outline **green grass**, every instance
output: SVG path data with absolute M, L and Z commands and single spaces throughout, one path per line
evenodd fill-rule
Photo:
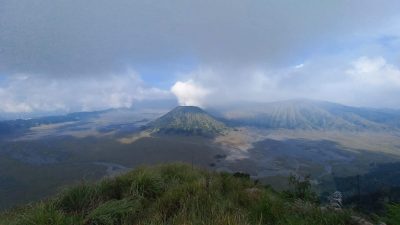
M 389 225 L 396 225 L 400 224 L 400 204 L 389 204 L 391 205 L 387 205 L 386 214 L 386 216 L 382 218 L 381 219 L 381 220 L 386 222 Z
M 169 224 L 243 224 L 308 225 L 314 224 L 323 225 L 350 224 L 350 212 L 345 210 L 337 212 L 322 209 L 315 203 L 293 197 L 256 184 L 251 180 L 245 177 L 235 177 L 226 173 L 211 172 L 184 164 L 169 164 L 152 167 L 142 167 L 115 178 L 109 178 L 96 183 L 85 183 L 69 188 L 48 200 L 0 214 L 0 225 L 11 225 L 117 225 L 140 224 L 146 225 Z

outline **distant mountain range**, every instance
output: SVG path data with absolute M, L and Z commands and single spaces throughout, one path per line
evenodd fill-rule
M 304 175 L 309 173 L 322 190 L 338 190 L 334 176 L 353 176 L 366 173 L 380 163 L 397 162 L 400 158 L 400 110 L 374 109 L 353 107 L 327 102 L 304 100 L 292 100 L 264 104 L 238 103 L 229 107 L 209 108 L 205 110 L 192 106 L 175 106 L 156 104 L 159 108 L 150 108 L 152 104 L 135 108 L 124 108 L 93 112 L 85 112 L 23 120 L 0 121 L 0 196 L 4 196 L 0 202 L 0 208 L 45 197 L 66 185 L 84 179 L 90 181 L 106 175 L 112 176 L 117 173 L 144 164 L 181 161 L 218 170 L 232 172 L 240 171 L 248 173 L 266 184 L 270 184 L 276 187 L 286 187 L 288 174 Z M 384 172 L 388 174 L 388 182 L 384 185 L 399 184 L 396 179 L 389 180 L 396 171 L 395 170 L 375 173 L 370 178 L 380 176 Z M 344 184 L 351 183 L 352 178 L 340 181 Z M 352 190 L 349 185 L 348 193 Z
M 221 134 L 229 128 L 223 123 L 219 121 L 200 108 L 193 106 L 180 106 L 175 108 L 171 111 L 159 118 L 152 122 L 148 124 L 148 128 L 154 132 L 158 133 L 171 134 L 189 134 L 205 136 L 213 136 L 219 134 Z
M 395 130 L 400 129 L 400 111 L 394 110 L 377 109 L 353 107 L 343 105 L 329 102 L 306 100 L 291 100 L 262 104 L 245 104 L 220 110 L 219 116 L 232 126 L 254 126 L 262 128 L 277 129 L 275 128 L 290 129 L 321 130 L 342 130 L 353 131 L 370 130 L 374 131 Z
M 54 116 L 49 116 L 31 119 L 22 119 L 10 120 L 0 121 L 0 135 L 8 135 L 26 131 L 35 126 L 52 124 L 69 122 L 78 121 L 82 121 L 87 119 L 96 117 L 102 113 L 109 111 L 108 109 L 103 111 L 83 112 L 77 112 L 64 115 Z
M 145 127 L 155 133 L 174 134 L 188 134 L 206 136 L 213 136 L 224 133 L 229 127 L 244 126 L 249 126 L 266 129 L 285 129 L 318 130 L 357 131 L 400 131 L 400 110 L 382 109 L 364 108 L 347 106 L 330 102 L 307 100 L 302 99 L 259 104 L 245 103 L 210 110 L 211 114 L 198 107 L 192 106 L 179 106 L 157 119 L 148 123 Z M 24 120 L 20 119 L 16 120 L 0 121 L 0 136 L 16 134 L 27 131 L 32 127 L 47 124 L 53 124 L 67 122 L 85 121 L 92 118 L 95 118 L 105 113 L 111 113 L 119 111 L 110 109 L 109 110 L 89 112 L 81 112 L 58 116 L 50 116 L 39 118 Z

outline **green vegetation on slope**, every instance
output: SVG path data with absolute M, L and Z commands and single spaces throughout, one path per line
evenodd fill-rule
M 168 113 L 149 124 L 150 129 L 156 132 L 161 133 L 186 134 L 206 136 L 212 136 L 223 133 L 227 128 L 223 123 L 218 121 L 214 118 L 198 107 L 192 106 L 179 106 L 174 109 Z
M 81 184 L 68 189 L 52 199 L 0 214 L 0 224 L 15 225 L 108 225 L 149 224 L 272 224 L 276 225 L 283 224 L 301 225 L 320 224 L 350 224 L 350 214 L 347 210 L 337 211 L 324 210 L 303 194 L 309 191 L 306 185 L 301 185 L 292 192 L 286 193 L 279 193 L 255 183 L 246 176 L 235 176 L 225 173 L 218 173 L 190 167 L 184 164 L 171 164 L 154 167 L 143 167 L 118 177 L 106 179 L 94 184 Z
M 387 206 L 387 215 L 382 219 L 388 224 L 394 224 L 392 225 L 400 224 L 400 204 L 392 204 Z

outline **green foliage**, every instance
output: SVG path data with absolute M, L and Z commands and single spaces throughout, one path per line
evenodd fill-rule
M 296 179 L 295 185 L 303 184 L 289 200 L 271 189 L 260 186 L 246 176 L 235 177 L 226 173 L 218 173 L 206 171 L 183 164 L 172 164 L 153 167 L 143 167 L 115 178 L 106 179 L 96 184 L 82 184 L 67 190 L 52 200 L 22 209 L 17 212 L 0 215 L 0 223 L 19 225 L 105 225 L 150 224 L 268 224 L 274 225 L 285 224 L 301 225 L 316 224 L 328 225 L 339 224 L 349 224 L 350 216 L 347 211 L 338 212 L 324 211 L 315 203 L 308 201 L 309 187 Z
M 104 203 L 100 205 L 90 213 L 87 217 L 85 224 L 92 225 L 108 225 L 121 224 L 125 221 L 130 218 L 132 219 L 141 209 L 141 204 L 139 200 L 124 199 L 120 200 L 112 200 Z
M 253 221 L 253 222 L 257 222 L 261 224 L 275 224 L 280 220 L 280 216 L 284 213 L 285 209 L 285 207 L 284 202 L 280 199 L 275 197 L 268 194 L 264 194 L 262 197 L 262 200 L 260 204 L 255 205 L 255 206 L 251 212 L 251 217 Z
M 386 222 L 389 225 L 396 225 L 400 224 L 400 204 L 389 204 L 391 205 L 387 205 L 387 212 L 386 217 L 385 217 L 381 219 Z
M 135 175 L 135 179 L 131 182 L 130 193 L 134 195 L 138 195 L 142 196 L 146 198 L 154 198 L 160 195 L 164 190 L 165 189 L 163 181 L 160 175 L 156 173 L 146 170 L 139 170 Z
M 197 169 L 190 168 L 188 165 L 184 164 L 171 164 L 167 165 L 163 165 L 159 166 L 160 171 L 160 174 L 164 180 L 168 182 L 169 185 L 185 183 L 185 182 L 189 182 L 200 179 L 203 176 L 201 171 Z
M 99 195 L 103 201 L 107 201 L 113 199 L 122 199 L 127 191 L 128 191 L 131 185 L 131 181 L 128 179 L 123 179 L 120 177 L 118 177 L 114 179 L 107 179 L 103 180 L 100 182 L 97 190 Z
M 62 210 L 68 213 L 74 213 L 78 214 L 82 213 L 85 214 L 91 210 L 94 206 L 98 200 L 98 192 L 95 186 L 87 184 L 81 184 L 74 187 L 68 189 L 64 191 L 58 199 L 56 205 Z
M 25 212 L 19 215 L 17 219 L 11 224 L 20 225 L 74 225 L 79 219 L 72 216 L 68 217 L 64 214 L 52 204 L 40 203 L 30 208 Z
M 310 176 L 306 176 L 303 178 L 298 177 L 294 175 L 290 175 L 289 180 L 290 190 L 283 193 L 288 198 L 295 199 L 299 199 L 310 202 L 316 202 L 318 201 L 318 197 L 316 193 L 312 190 L 312 188 L 310 180 Z
M 271 194 L 265 193 L 260 204 L 257 204 L 253 210 L 251 210 L 251 217 L 254 223 L 277 225 L 308 225 L 312 224 L 325 225 L 349 224 L 351 215 L 350 212 L 345 210 L 336 212 L 325 209 L 321 209 L 317 204 L 298 199 L 293 202 L 289 202 L 284 199 Z

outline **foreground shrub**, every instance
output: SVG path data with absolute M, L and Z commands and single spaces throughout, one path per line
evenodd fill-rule
M 31 209 L 24 213 L 20 215 L 19 216 L 15 224 L 18 225 L 74 225 L 75 221 L 74 217 L 66 217 L 62 212 L 58 210 L 51 204 L 39 203 L 39 204 L 32 207 Z
M 183 164 L 173 164 L 153 167 L 143 167 L 115 178 L 105 179 L 96 184 L 81 184 L 66 190 L 51 200 L 4 215 L 0 215 L 0 223 L 6 221 L 5 225 L 128 225 L 133 224 L 150 225 L 173 224 L 208 224 L 245 225 L 249 224 L 282 225 L 340 225 L 350 224 L 350 213 L 345 210 L 338 212 L 322 210 L 316 201 L 310 201 L 313 195 L 308 184 L 298 180 L 294 183 L 298 185 L 289 195 L 277 192 L 269 188 L 261 186 L 246 176 L 212 172 L 196 168 Z
M 391 204 L 387 206 L 387 213 L 386 217 L 383 218 L 383 222 L 384 221 L 389 225 L 396 225 L 400 224 L 400 204 Z
M 288 199 L 297 200 L 295 199 L 300 199 L 306 201 L 315 203 L 318 202 L 318 197 L 314 191 L 312 189 L 310 178 L 310 176 L 300 177 L 294 175 L 290 175 L 289 180 L 289 190 L 284 192 L 284 196 Z
M 110 179 L 105 179 L 100 182 L 98 186 L 98 193 L 102 201 L 117 200 L 121 199 L 125 197 L 129 191 L 131 184 L 131 180 L 127 179 L 124 177 L 116 177 L 118 178 Z
M 108 225 L 121 224 L 125 221 L 129 219 L 134 220 L 136 216 L 141 210 L 141 205 L 140 200 L 136 199 L 137 200 L 124 199 L 122 200 L 113 200 L 104 203 L 100 205 L 95 209 L 87 216 L 85 224 L 96 225 Z
M 135 177 L 131 183 L 130 192 L 133 195 L 138 195 L 142 196 L 146 198 L 155 198 L 161 194 L 164 191 L 165 187 L 164 182 L 159 174 L 154 172 L 143 170 L 139 170 L 139 172 L 135 173 Z
M 85 184 L 81 184 L 74 187 L 68 189 L 63 192 L 56 202 L 57 206 L 65 212 L 69 213 L 82 214 L 87 214 L 91 210 L 92 210 L 95 205 L 98 201 L 98 193 L 96 187 L 93 185 Z

